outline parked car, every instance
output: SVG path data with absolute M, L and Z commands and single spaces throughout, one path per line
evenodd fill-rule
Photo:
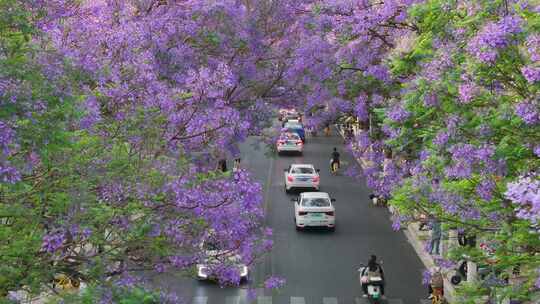
M 202 280 L 214 280 L 215 276 L 212 272 L 212 266 L 225 261 L 230 264 L 233 268 L 236 268 L 239 273 L 240 277 L 242 281 L 246 281 L 249 274 L 248 267 L 240 261 L 240 257 L 234 250 L 230 250 L 222 248 L 218 243 L 209 240 L 205 240 L 201 245 L 201 246 L 205 253 L 206 258 L 204 262 L 196 265 L 197 279 Z
M 303 153 L 303 142 L 298 134 L 294 133 L 282 133 L 276 142 L 278 154 L 280 154 L 283 152 L 297 152 L 301 154 Z
M 296 229 L 299 230 L 308 227 L 313 227 L 317 226 L 328 227 L 332 232 L 335 228 L 335 209 L 332 203 L 336 200 L 329 197 L 328 193 L 322 192 L 302 192 L 298 198 L 292 199 L 294 202 L 294 216 Z
M 297 123 L 287 122 L 283 125 L 283 128 L 287 130 L 287 132 L 290 132 L 298 134 L 303 142 L 305 142 L 305 131 L 303 126 L 301 123 Z
M 284 169 L 285 183 L 285 191 L 288 192 L 294 188 L 309 188 L 318 191 L 320 182 L 319 170 L 314 168 L 314 166 L 310 164 L 292 164 L 288 169 Z

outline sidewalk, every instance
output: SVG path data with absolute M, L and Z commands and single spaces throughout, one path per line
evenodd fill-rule
M 419 222 L 413 222 L 401 229 L 414 249 L 422 262 L 427 269 L 435 267 L 434 257 L 424 250 L 424 241 L 430 240 L 430 235 L 429 231 L 419 231 Z M 444 292 L 446 300 L 450 303 L 455 303 L 454 295 L 455 291 L 454 286 L 450 283 L 450 278 L 452 271 L 444 273 Z M 365 159 L 360 158 L 356 160 L 363 169 L 369 166 L 369 161 Z M 345 137 L 343 131 L 338 124 L 336 125 L 336 129 L 342 137 Z M 393 211 L 390 205 L 389 210 L 391 215 L 393 215 Z M 440 247 L 444 247 L 442 243 Z

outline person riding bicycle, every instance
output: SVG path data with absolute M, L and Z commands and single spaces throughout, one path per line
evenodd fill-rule
M 333 166 L 336 162 L 338 169 L 340 166 L 340 153 L 338 152 L 336 147 L 334 147 L 331 156 L 331 168 L 333 168 Z

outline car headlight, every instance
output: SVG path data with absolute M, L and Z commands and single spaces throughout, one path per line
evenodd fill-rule
M 242 267 L 241 265 L 240 272 L 240 276 L 242 277 L 246 277 L 248 274 L 248 267 L 244 265 Z
M 198 277 L 205 278 L 209 277 L 208 276 L 208 271 L 207 267 L 201 265 L 197 265 L 197 273 Z

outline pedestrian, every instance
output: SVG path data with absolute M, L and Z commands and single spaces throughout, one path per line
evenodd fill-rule
M 440 255 L 440 242 L 442 235 L 441 227 L 441 223 L 436 219 L 432 219 L 432 225 L 431 230 L 432 228 L 431 235 L 431 250 L 430 254 Z
M 240 169 L 240 164 L 241 158 L 237 158 L 235 159 L 234 160 L 233 171 L 236 171 Z
M 422 213 L 421 213 L 419 217 L 419 231 L 424 231 L 428 229 L 425 229 L 429 226 L 428 223 L 426 214 Z
M 218 162 L 218 170 L 222 171 L 223 172 L 227 172 L 227 166 L 226 159 L 220 159 Z
M 434 294 L 436 294 L 442 296 L 444 295 L 444 280 L 440 267 L 434 267 L 432 271 L 433 272 L 431 276 L 430 281 L 428 285 L 429 299 L 433 298 Z

